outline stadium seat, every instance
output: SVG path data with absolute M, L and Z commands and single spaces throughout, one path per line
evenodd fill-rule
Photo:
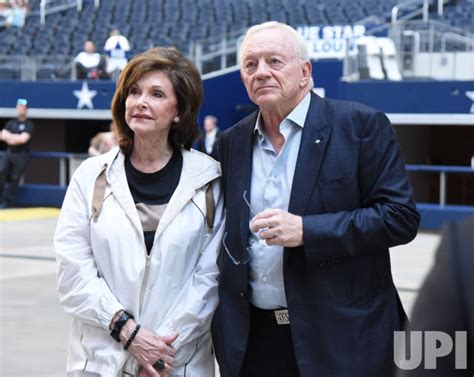
M 189 53 L 192 42 L 209 38 L 218 39 L 227 33 L 237 35 L 253 24 L 275 19 L 296 26 L 305 25 L 339 25 L 352 24 L 373 15 L 379 24 L 390 21 L 392 7 L 403 0 L 320 0 L 316 2 L 309 0 L 164 0 L 142 0 L 139 7 L 129 0 L 101 1 L 96 10 L 93 1 L 84 1 L 82 11 L 78 12 L 75 7 L 47 15 L 46 24 L 42 25 L 39 18 L 40 0 L 29 0 L 30 11 L 23 29 L 0 29 L 0 54 L 18 55 L 23 54 L 32 56 L 46 54 L 68 55 L 71 59 L 81 50 L 86 39 L 92 39 L 100 52 L 112 28 L 117 28 L 128 38 L 134 53 L 138 53 L 152 46 L 163 45 L 168 46 L 175 45 L 182 49 L 185 54 Z M 434 7 L 430 17 L 474 32 L 474 3 L 470 0 L 459 0 L 455 2 L 446 2 L 444 15 L 437 16 Z M 367 46 L 372 66 L 376 66 L 374 49 Z M 380 75 L 380 70 L 376 69 L 376 76 Z
M 10 80 L 15 79 L 19 79 L 20 77 L 18 70 L 18 67 L 13 66 L 15 65 L 0 64 L 0 80 L 4 80 L 5 79 Z

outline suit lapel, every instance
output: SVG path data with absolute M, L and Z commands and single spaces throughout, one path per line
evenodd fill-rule
M 253 148 L 253 131 L 258 111 L 249 120 L 247 124 L 243 125 L 236 130 L 236 136 L 233 140 L 233 144 L 230 146 L 232 150 L 232 156 L 231 160 L 233 168 L 229 173 L 233 175 L 229 181 L 231 186 L 229 192 L 234 192 L 232 200 L 237 201 L 237 208 L 239 208 L 239 217 L 238 217 L 240 233 L 240 238 L 242 249 L 247 246 L 249 234 L 249 209 L 242 197 L 244 191 L 247 191 L 247 198 L 250 199 L 250 188 Z
M 306 119 L 298 154 L 295 172 L 293 180 L 289 206 L 289 212 L 298 215 L 303 215 L 317 178 L 331 131 L 332 127 L 327 122 L 325 111 L 325 105 L 323 100 L 313 93 L 311 93 L 311 102 Z

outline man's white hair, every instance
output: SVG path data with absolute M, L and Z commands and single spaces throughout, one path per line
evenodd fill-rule
M 305 61 L 309 60 L 309 53 L 305 42 L 301 34 L 297 32 L 294 28 L 286 24 L 280 22 L 274 21 L 270 21 L 255 25 L 248 29 L 241 43 L 239 51 L 239 62 L 242 67 L 242 60 L 244 51 L 247 45 L 250 38 L 259 31 L 273 29 L 280 30 L 286 33 L 289 37 L 293 39 L 293 43 L 292 44 L 298 56 L 301 61 Z
M 248 29 L 242 40 L 239 50 L 239 63 L 242 70 L 243 64 L 243 53 L 247 45 L 250 38 L 259 31 L 273 29 L 280 30 L 287 34 L 293 41 L 292 45 L 299 58 L 301 62 L 310 61 L 310 58 L 308 49 L 304 39 L 301 34 L 297 32 L 294 28 L 286 24 L 280 22 L 274 21 L 270 21 L 255 25 Z M 312 89 L 314 86 L 314 82 L 312 77 L 310 77 L 310 88 Z

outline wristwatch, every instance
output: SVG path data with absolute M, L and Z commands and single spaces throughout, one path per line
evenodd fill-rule
M 117 342 L 120 342 L 120 335 L 121 331 L 125 324 L 129 319 L 134 319 L 134 316 L 129 313 L 123 310 L 119 317 L 116 321 L 112 330 L 110 334 Z

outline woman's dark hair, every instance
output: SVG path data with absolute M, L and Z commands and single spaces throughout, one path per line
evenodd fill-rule
M 184 148 L 189 150 L 193 143 L 200 134 L 197 121 L 198 113 L 203 97 L 202 81 L 198 70 L 192 62 L 175 49 L 171 48 L 156 47 L 134 57 L 126 66 L 120 75 L 112 102 L 112 115 L 117 127 L 120 147 L 124 154 L 130 155 L 132 151 L 134 134 L 127 124 L 125 118 L 125 103 L 130 90 L 135 83 L 146 73 L 153 71 L 160 71 L 166 74 L 172 84 L 177 100 L 179 122 L 172 124 L 168 138 L 170 145 L 175 149 Z

